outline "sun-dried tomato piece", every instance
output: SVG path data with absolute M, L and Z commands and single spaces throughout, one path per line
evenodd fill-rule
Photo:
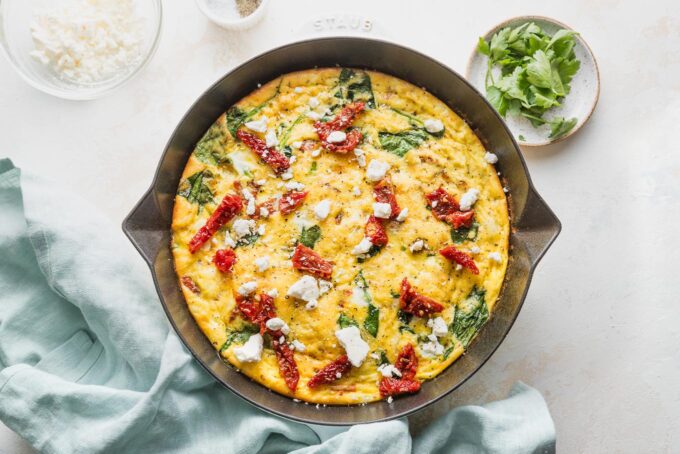
M 260 327 L 260 334 L 264 334 L 267 330 L 266 323 L 270 318 L 276 317 L 276 313 L 273 302 L 274 298 L 264 293 L 261 293 L 258 301 L 253 296 L 245 297 L 239 294 L 235 295 L 237 306 L 242 315 L 248 320 Z
M 235 194 L 227 194 L 203 226 L 199 230 L 189 242 L 189 251 L 193 254 L 206 242 L 213 236 L 215 232 L 228 222 L 242 210 L 243 203 L 243 199 L 239 196 Z
M 452 225 L 456 229 L 463 227 L 471 227 L 474 216 L 474 210 L 470 210 L 465 212 L 461 211 L 454 212 L 446 216 L 446 222 Z
M 352 366 L 347 356 L 343 355 L 325 366 L 320 370 L 306 383 L 309 388 L 314 388 L 321 385 L 331 383 L 339 379 L 350 370 Z
M 224 273 L 228 273 L 232 271 L 233 266 L 236 262 L 236 255 L 234 249 L 221 249 L 217 250 L 213 258 L 213 262 L 219 271 Z
M 388 238 L 386 230 L 381 220 L 377 219 L 375 216 L 371 215 L 368 219 L 365 228 L 365 236 L 370 239 L 373 245 L 379 247 L 384 247 L 388 242 Z
M 479 270 L 476 265 L 472 257 L 468 254 L 464 252 L 459 250 L 452 245 L 449 245 L 438 252 L 447 259 L 456 263 L 470 270 L 474 274 L 479 274 Z
M 255 219 L 262 217 L 266 217 L 270 216 L 276 212 L 278 208 L 278 200 L 275 198 L 271 198 L 262 203 L 256 205 L 255 213 L 251 217 Z M 266 216 L 263 216 L 262 209 L 264 208 L 266 211 Z
M 318 148 L 318 142 L 317 142 L 313 140 L 303 140 L 300 146 L 300 150 L 304 151 L 305 152 L 310 152 Z
M 416 316 L 421 317 L 442 311 L 445 306 L 430 298 L 420 294 L 413 290 L 407 278 L 404 278 L 401 284 L 400 307 L 404 312 L 412 314 Z
M 281 337 L 272 339 L 272 346 L 276 354 L 280 373 L 289 389 L 295 392 L 299 379 L 299 372 L 294 357 L 293 351 L 289 346 L 287 342 L 279 342 Z
M 395 366 L 401 373 L 401 378 L 404 379 L 413 380 L 415 377 L 418 365 L 418 360 L 413 345 L 409 343 L 404 346 L 398 356 L 395 362 Z
M 346 133 L 346 139 L 340 143 L 331 143 L 327 140 L 329 135 L 335 131 L 342 131 L 350 127 L 356 115 L 365 109 L 365 104 L 362 102 L 357 102 L 344 107 L 334 119 L 327 122 L 315 121 L 314 126 L 321 140 L 323 147 L 332 152 L 346 153 L 354 149 L 362 139 L 362 133 L 355 129 L 351 130 Z
M 434 216 L 438 219 L 451 225 L 455 228 L 466 227 L 470 226 L 474 217 L 474 210 L 465 211 L 461 211 L 459 204 L 456 198 L 441 187 L 425 196 L 428 201 L 428 205 L 431 209 Z
M 419 391 L 421 385 L 419 381 L 400 378 L 383 377 L 379 386 L 380 393 L 383 398 L 393 396 L 404 394 L 410 394 Z
M 308 192 L 293 191 L 289 191 L 283 195 L 279 201 L 279 210 L 283 215 L 287 215 L 293 211 L 302 203 L 306 196 L 307 196 Z
M 282 174 L 290 168 L 290 163 L 287 157 L 272 147 L 268 147 L 265 141 L 258 137 L 244 130 L 241 129 L 237 131 L 237 137 L 262 159 L 267 164 L 272 168 L 277 175 Z
M 332 263 L 324 259 L 317 253 L 310 248 L 305 246 L 302 244 L 298 244 L 292 257 L 292 263 L 294 268 L 300 271 L 307 272 L 317 277 L 327 280 L 331 278 L 333 267 Z
M 385 178 L 378 182 L 374 187 L 374 196 L 376 201 L 382 203 L 386 203 L 390 204 L 391 210 L 391 214 L 390 219 L 393 219 L 397 217 L 400 211 L 400 208 L 396 199 L 393 186 L 387 178 Z
M 188 289 L 195 294 L 200 294 L 200 289 L 195 283 L 192 278 L 186 275 L 185 275 L 181 277 L 181 281 L 184 286 Z

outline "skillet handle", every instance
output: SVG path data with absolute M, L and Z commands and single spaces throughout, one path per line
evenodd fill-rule
M 533 188 L 529 188 L 528 195 L 517 228 L 516 236 L 520 238 L 525 246 L 531 263 L 535 266 L 558 236 L 562 227 L 560 221 L 539 194 Z
M 122 225 L 122 229 L 126 235 L 147 263 L 152 267 L 158 253 L 164 237 L 163 221 L 161 213 L 157 202 L 152 191 L 150 189 L 142 198 L 125 219 Z

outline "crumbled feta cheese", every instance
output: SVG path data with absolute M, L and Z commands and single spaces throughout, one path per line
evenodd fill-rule
M 481 252 L 481 250 L 478 246 L 474 246 L 470 248 L 470 252 L 473 254 L 477 254 Z
M 291 169 L 288 170 L 282 174 L 281 175 L 281 179 L 285 181 L 285 180 L 289 180 L 293 178 L 293 174 Z
M 357 159 L 357 162 L 360 167 L 365 167 L 366 165 L 366 159 L 365 152 L 358 148 L 354 148 L 354 153 Z
M 260 272 L 263 272 L 270 268 L 270 264 L 269 257 L 267 256 L 263 256 L 254 260 L 254 263 Z
M 297 158 L 297 157 L 293 155 L 289 159 L 289 163 L 292 164 L 296 162 Z
M 317 121 L 321 119 L 321 114 L 311 111 L 306 113 L 307 117 L 313 120 Z
M 243 219 L 238 219 L 233 222 L 232 229 L 237 239 L 240 239 L 244 237 L 249 235 L 255 231 L 255 225 L 256 227 L 255 221 L 251 220 Z
M 372 160 L 368 165 L 366 172 L 366 176 L 369 181 L 376 182 L 382 180 L 385 176 L 390 167 L 388 163 L 378 160 Z
M 257 290 L 258 285 L 257 281 L 250 281 L 241 285 L 238 289 L 238 293 L 242 296 L 248 296 L 255 292 L 256 288 Z
M 485 161 L 491 164 L 494 164 L 498 162 L 498 158 L 496 154 L 492 153 L 487 151 L 484 157 Z
M 278 143 L 278 139 L 277 139 L 275 131 L 273 129 L 269 129 L 266 134 L 265 136 L 266 146 L 269 147 L 274 147 L 279 144 Z
M 332 282 L 326 280 L 320 279 L 318 280 L 319 290 L 319 294 L 322 295 L 328 292 L 332 287 Z
M 317 108 L 320 104 L 317 98 L 315 97 L 311 97 L 308 101 L 308 103 L 309 107 L 313 109 Z
M 259 211 L 260 216 L 264 218 L 268 217 L 270 213 L 269 214 L 269 210 L 265 207 L 261 207 Z
M 431 358 L 441 355 L 444 351 L 444 347 L 438 341 L 436 336 L 431 335 L 427 337 L 430 339 L 430 342 L 424 343 L 420 345 L 421 352 L 424 357 Z
M 463 268 L 461 264 L 456 264 L 455 269 L 457 271 L 461 271 Z
M 502 262 L 502 257 L 500 253 L 498 252 L 492 252 L 488 254 L 488 258 L 493 261 L 500 263 Z
M 444 126 L 441 120 L 437 119 L 426 119 L 424 122 L 425 129 L 430 133 L 436 133 L 440 132 L 444 130 Z
M 359 329 L 355 326 L 350 326 L 336 331 L 335 334 L 339 342 L 345 350 L 349 360 L 354 367 L 359 367 L 361 366 L 369 351 L 369 346 L 361 337 Z
M 291 190 L 301 191 L 305 188 L 304 184 L 294 181 L 289 181 L 284 185 L 286 189 Z
M 378 371 L 385 377 L 401 377 L 402 375 L 400 371 L 394 365 L 390 364 L 383 364 L 378 367 Z
M 303 89 L 300 87 L 295 87 L 294 90 L 295 93 L 302 93 Z
M 283 335 L 279 337 L 278 341 L 280 344 L 284 344 L 285 342 L 285 338 Z
M 258 227 L 257 232 L 260 236 L 261 236 L 265 234 L 266 230 L 266 228 L 264 224 L 262 224 Z
M 389 219 L 392 213 L 391 206 L 389 203 L 374 202 L 373 205 L 373 213 L 376 218 Z
M 234 355 L 239 362 L 255 362 L 260 361 L 263 348 L 263 337 L 259 333 L 253 335 L 241 346 L 234 348 Z
M 284 320 L 278 317 L 274 317 L 267 320 L 266 325 L 267 328 L 273 331 L 277 331 L 280 330 L 286 336 L 290 331 L 289 327 Z
M 418 239 L 411 244 L 409 248 L 412 253 L 418 252 L 424 249 L 424 242 L 422 239 Z
M 352 291 L 352 303 L 360 307 L 366 307 L 368 304 L 366 300 L 365 294 L 363 289 L 359 287 L 355 286 Z
M 346 133 L 345 133 L 341 131 L 332 131 L 327 137 L 327 142 L 332 143 L 341 143 L 345 141 L 346 139 Z
M 508 187 L 503 187 L 503 189 L 504 193 L 508 193 L 510 192 L 510 188 Z
M 354 186 L 352 191 L 355 196 L 359 196 L 361 195 L 361 191 L 358 186 Z
M 338 379 L 342 378 L 342 373 L 340 372 L 336 372 L 336 379 Z
M 292 341 L 293 348 L 297 351 L 302 352 L 303 352 L 307 349 L 306 348 L 305 344 L 296 339 Z
M 438 337 L 442 337 L 448 335 L 448 327 L 446 323 L 442 317 L 436 317 L 436 318 L 428 320 L 427 325 L 429 327 L 432 329 L 432 334 Z
M 264 179 L 260 179 L 253 182 L 258 186 L 262 186 L 266 184 L 266 180 Z
M 302 141 L 295 141 L 291 144 L 293 148 L 299 149 L 302 145 Z
M 251 215 L 255 214 L 256 206 L 256 202 L 255 198 L 251 192 L 247 189 L 243 189 L 242 192 L 244 198 L 246 199 L 247 203 L 246 210 L 246 214 Z
M 369 252 L 369 251 L 373 245 L 369 238 L 365 237 L 364 237 L 359 244 L 352 249 L 351 253 L 354 255 L 361 255 Z
M 391 404 L 393 401 L 394 400 L 392 396 L 388 396 L 387 401 L 388 404 Z
M 324 199 L 315 205 L 314 209 L 314 213 L 316 217 L 320 220 L 326 219 L 330 212 L 330 200 Z
M 397 222 L 404 222 L 407 217 L 408 213 L 408 208 L 403 208 L 399 213 L 399 214 L 396 219 Z
M 228 231 L 225 231 L 225 245 L 226 245 L 231 248 L 232 248 L 236 247 L 236 243 L 231 236 Z
M 469 211 L 476 202 L 479 196 L 480 192 L 476 188 L 471 188 L 465 193 L 463 195 L 460 200 L 459 206 L 462 211 Z
M 279 297 L 278 296 L 279 294 L 278 290 L 274 288 L 274 289 L 269 290 L 267 293 L 267 295 L 273 298 Z
M 313 301 L 309 301 L 305 306 L 306 309 L 308 310 L 312 310 L 317 307 L 318 303 L 318 301 L 314 300 Z
M 246 122 L 244 124 L 247 128 L 252 130 L 256 132 L 265 133 L 267 130 L 267 126 L 268 120 L 266 116 L 262 116 L 259 120 L 255 120 Z
M 317 280 L 311 276 L 305 275 L 291 286 L 288 291 L 287 295 L 315 305 L 319 297 L 319 290 Z
M 319 148 L 317 148 L 311 151 L 311 156 L 315 158 L 319 156 L 321 153 L 321 149 Z

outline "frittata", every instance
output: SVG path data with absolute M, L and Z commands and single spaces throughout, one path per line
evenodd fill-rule
M 344 68 L 321 68 L 287 74 L 265 84 L 224 112 L 197 144 L 182 175 L 175 202 L 172 229 L 172 245 L 177 276 L 192 316 L 223 359 L 256 381 L 279 393 L 312 403 L 329 404 L 365 403 L 419 391 L 422 381 L 434 378 L 462 354 L 491 314 L 502 287 L 508 259 L 509 217 L 506 196 L 494 165 L 498 157 L 485 149 L 471 128 L 445 104 L 421 88 L 383 73 Z

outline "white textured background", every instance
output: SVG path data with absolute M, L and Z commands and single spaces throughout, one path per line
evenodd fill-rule
M 676 0 L 632 1 L 617 0 L 525 1 L 371 1 L 273 0 L 267 19 L 248 32 L 228 32 L 209 24 L 190 0 L 166 0 L 165 27 L 159 50 L 149 67 L 126 87 L 105 99 L 81 103 L 61 101 L 38 92 L 22 82 L 5 61 L 0 60 L 0 156 L 10 156 L 20 167 L 52 178 L 101 206 L 117 226 L 148 186 L 165 143 L 183 113 L 205 88 L 235 65 L 273 46 L 296 39 L 304 24 L 323 13 L 345 11 L 372 18 L 389 38 L 421 50 L 462 73 L 478 36 L 505 18 L 523 14 L 545 14 L 567 23 L 583 34 L 599 60 L 602 83 L 601 100 L 591 121 L 577 135 L 557 145 L 524 152 L 536 186 L 563 222 L 563 232 L 538 268 L 525 305 L 511 333 L 487 365 L 455 394 L 429 412 L 414 417 L 415 429 L 448 407 L 502 397 L 516 380 L 522 380 L 543 392 L 555 420 L 560 452 L 680 452 L 680 138 L 680 4 Z M 31 452 L 25 443 L 0 423 L 0 452 Z

